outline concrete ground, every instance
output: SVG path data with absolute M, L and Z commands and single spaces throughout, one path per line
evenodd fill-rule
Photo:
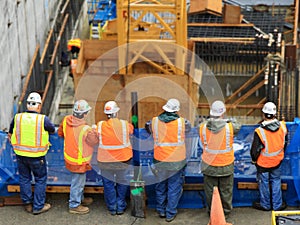
M 47 194 L 47 202 L 52 203 L 52 207 L 48 212 L 38 215 L 33 215 L 24 211 L 23 206 L 5 206 L 0 208 L 0 225 L 62 225 L 70 225 L 72 224 L 81 225 L 142 225 L 171 224 L 178 225 L 187 225 L 191 224 L 207 225 L 209 220 L 208 216 L 205 209 L 179 209 L 177 217 L 172 222 L 168 223 L 163 219 L 159 218 L 154 209 L 146 208 L 146 218 L 136 218 L 131 216 L 130 203 L 124 215 L 111 216 L 106 209 L 103 197 L 103 194 L 88 195 L 94 198 L 94 202 L 89 206 L 90 210 L 89 214 L 83 215 L 76 215 L 68 213 L 68 194 Z M 247 207 L 242 208 L 234 208 L 232 212 L 226 220 L 226 222 L 236 225 L 271 225 L 271 212 L 260 211 Z

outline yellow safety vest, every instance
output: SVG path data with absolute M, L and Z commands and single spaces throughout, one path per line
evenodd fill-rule
M 28 157 L 38 157 L 46 155 L 50 144 L 49 141 L 49 136 L 48 132 L 44 128 L 44 121 L 45 115 L 34 113 L 20 113 L 15 115 L 14 122 L 14 126 L 13 133 L 11 138 L 11 142 L 14 148 L 14 152 L 18 155 Z

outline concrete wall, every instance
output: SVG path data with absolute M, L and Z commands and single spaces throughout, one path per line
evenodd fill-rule
M 1 54 L 0 61 L 0 129 L 8 131 L 10 122 L 17 109 L 18 100 L 21 94 L 23 84 L 25 80 L 21 78 L 27 75 L 34 52 L 37 44 L 40 44 L 40 53 L 42 52 L 49 29 L 51 25 L 51 20 L 55 15 L 56 8 L 61 0 L 0 0 L 0 50 Z

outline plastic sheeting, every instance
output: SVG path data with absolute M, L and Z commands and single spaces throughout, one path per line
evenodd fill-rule
M 234 142 L 235 160 L 234 176 L 235 178 L 233 204 L 235 206 L 250 206 L 253 200 L 258 199 L 258 190 L 241 190 L 237 188 L 237 182 L 256 182 L 256 168 L 251 163 L 250 151 L 254 130 L 258 125 L 243 125 Z M 283 192 L 284 197 L 288 205 L 295 206 L 299 205 L 300 193 L 300 180 L 299 176 L 300 172 L 299 158 L 300 134 L 299 119 L 294 119 L 296 121 L 287 123 L 289 142 L 282 166 L 282 179 L 288 186 L 288 191 Z M 155 177 L 151 169 L 153 158 L 153 140 L 145 129 L 136 129 L 132 142 L 134 153 L 133 163 L 137 166 L 142 165 L 142 177 L 145 182 L 149 208 L 155 205 L 155 195 L 154 191 Z M 54 134 L 50 136 L 51 146 L 46 157 L 48 164 L 48 178 L 47 183 L 50 185 L 70 185 L 70 173 L 65 168 L 63 154 L 63 139 Z M 0 131 L 0 196 L 7 196 L 11 194 L 7 192 L 6 186 L 9 184 L 18 184 L 18 174 L 15 156 L 11 145 L 7 140 L 7 134 Z M 194 184 L 203 182 L 203 178 L 200 166 L 202 149 L 199 142 L 198 129 L 194 127 L 190 132 L 186 134 L 187 158 L 187 165 L 185 171 L 185 182 Z M 179 207 L 186 208 L 204 208 L 205 202 L 203 191 L 185 191 L 179 203 Z M 92 171 L 87 172 L 87 186 L 102 186 L 101 173 L 96 161 L 96 148 L 92 162 Z M 128 180 L 132 179 L 134 175 L 134 171 L 128 172 Z

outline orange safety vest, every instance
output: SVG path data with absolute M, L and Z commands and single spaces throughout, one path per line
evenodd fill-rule
M 185 123 L 184 118 L 179 118 L 176 120 L 166 123 L 159 120 L 157 116 L 152 119 L 152 127 L 154 143 L 154 158 L 157 160 L 167 162 L 178 162 L 186 159 L 185 135 Z
M 124 120 L 120 120 L 117 118 L 112 118 L 107 121 L 100 121 L 98 124 L 99 142 L 97 160 L 100 162 L 123 162 L 127 161 L 132 158 L 133 154 L 129 136 L 129 126 L 128 122 Z
M 19 113 L 15 115 L 14 122 L 14 126 L 13 133 L 11 138 L 11 142 L 14 148 L 14 152 L 18 155 L 28 157 L 38 157 L 46 155 L 50 144 L 49 141 L 49 136 L 48 132 L 44 128 L 44 121 L 45 115 L 34 113 Z
M 89 164 L 92 158 L 93 151 L 93 147 L 88 145 L 85 141 L 84 138 L 87 132 L 90 128 L 88 125 L 83 125 L 76 127 L 67 126 L 67 118 L 66 116 L 63 122 L 63 130 L 65 138 L 64 139 L 64 158 L 66 162 L 67 163 L 71 165 L 84 165 Z
M 234 156 L 233 143 L 234 133 L 232 123 L 226 123 L 225 127 L 217 133 L 214 133 L 209 130 L 207 130 L 206 123 L 201 125 L 199 129 L 200 139 L 202 143 L 203 147 L 202 160 L 207 164 L 213 166 L 225 166 L 229 165 L 234 162 Z
M 269 131 L 260 127 L 256 128 L 255 130 L 265 147 L 261 150 L 261 153 L 258 158 L 257 163 L 260 166 L 266 168 L 271 168 L 276 166 L 281 162 L 284 157 L 284 151 L 285 137 L 287 133 L 287 129 L 285 123 L 284 121 L 280 122 L 280 127 L 278 131 L 274 132 Z
M 71 63 L 70 64 L 71 68 L 71 72 L 74 76 L 76 72 L 77 62 L 78 64 L 78 59 L 71 59 Z

